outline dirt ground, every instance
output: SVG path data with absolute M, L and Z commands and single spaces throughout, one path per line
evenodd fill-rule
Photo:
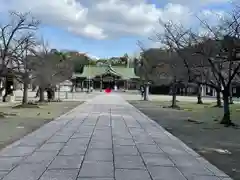
M 1 149 L 7 145 L 19 139 L 29 133 L 37 129 L 43 125 L 44 124 L 49 122 L 55 118 L 69 111 L 75 107 L 81 104 L 83 102 L 51 102 L 51 103 L 40 105 L 39 108 L 12 108 L 13 105 L 7 105 L 1 104 L 0 107 L 0 114 L 4 113 L 5 114 L 0 116 L 0 149 Z
M 218 120 L 222 117 L 222 108 L 212 108 L 213 104 L 198 105 L 194 103 L 186 103 L 180 102 L 178 103 L 183 110 L 174 110 L 162 107 L 170 104 L 169 102 L 139 101 L 128 101 L 133 105 L 149 117 L 157 122 L 163 127 L 171 133 L 180 139 L 190 147 L 203 156 L 210 162 L 216 166 L 227 174 L 235 180 L 240 180 L 240 129 L 238 128 L 229 127 L 227 128 L 219 124 Z M 231 107 L 233 123 L 240 124 L 240 104 L 236 104 Z

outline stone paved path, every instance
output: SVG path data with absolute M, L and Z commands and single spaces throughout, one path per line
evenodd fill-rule
M 129 104 L 118 95 L 110 94 L 112 95 L 100 95 L 85 103 L 75 109 L 69 113 L 53 121 L 1 151 L 0 154 L 0 179 L 7 180 L 187 180 L 231 180 L 227 176 L 205 160 L 181 142 Z

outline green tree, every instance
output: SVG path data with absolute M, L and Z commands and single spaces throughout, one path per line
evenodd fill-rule
M 72 54 L 70 58 L 72 59 L 74 66 L 74 72 L 77 73 L 82 73 L 83 71 L 83 67 L 88 64 L 89 60 L 87 59 L 89 58 L 84 55 L 77 56 L 75 55 L 73 56 Z

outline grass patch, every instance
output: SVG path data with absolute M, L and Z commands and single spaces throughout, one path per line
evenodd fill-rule
M 211 103 L 208 103 L 198 104 L 195 102 L 182 102 L 184 101 L 177 102 L 177 105 L 181 108 L 177 109 L 172 109 L 168 107 L 171 105 L 171 101 L 150 101 L 146 102 L 142 101 L 130 101 L 135 104 L 139 104 L 142 108 L 145 105 L 150 104 L 155 108 L 165 108 L 168 110 L 185 112 L 188 113 L 189 117 L 187 120 L 193 121 L 208 122 L 216 122 L 221 120 L 223 116 L 223 107 L 219 108 L 220 107 L 215 107 L 216 103 L 215 102 Z M 230 104 L 231 119 L 235 122 L 238 123 L 240 118 L 240 104 L 236 103 L 234 104 Z
M 83 102 L 53 102 L 49 103 L 44 103 L 40 105 L 39 103 L 29 104 L 23 107 L 21 105 L 17 105 L 13 107 L 11 106 L 0 106 L 0 148 L 2 148 L 18 139 L 32 131 L 39 128 L 41 126 L 46 123 L 67 112 L 73 108 L 81 104 Z

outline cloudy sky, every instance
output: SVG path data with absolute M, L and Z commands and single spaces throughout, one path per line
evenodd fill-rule
M 49 41 L 50 45 L 58 49 L 64 49 L 77 50 L 83 52 L 87 52 L 92 55 L 99 57 L 119 56 L 126 52 L 130 54 L 137 52 L 139 48 L 136 46 L 137 39 L 145 43 L 150 36 L 152 36 L 154 31 L 162 31 L 158 24 L 158 19 L 178 21 L 187 25 L 193 25 L 197 19 L 193 18 L 200 13 L 205 15 L 208 18 L 214 20 L 214 15 L 223 13 L 229 6 L 228 0 L 0 0 L 1 8 L 0 6 L 1 18 L 5 16 L 9 10 L 15 10 L 21 12 L 30 12 L 42 22 L 39 34 Z

